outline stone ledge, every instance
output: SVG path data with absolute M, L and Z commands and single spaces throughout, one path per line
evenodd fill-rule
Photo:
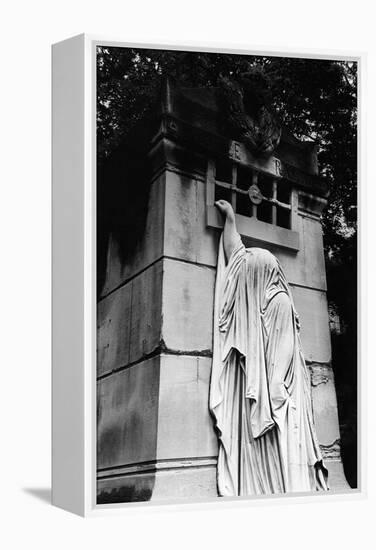
M 239 232 L 242 237 L 249 238 L 262 244 L 265 243 L 295 251 L 299 251 L 299 232 L 277 226 L 252 218 L 236 214 L 236 225 Z M 212 228 L 219 229 L 223 229 L 223 220 L 215 206 L 207 206 L 207 226 Z
M 132 475 L 137 475 L 159 471 L 174 470 L 184 468 L 198 468 L 216 466 L 217 462 L 217 456 L 211 456 L 207 457 L 191 457 L 163 459 L 138 463 L 111 468 L 99 469 L 97 472 L 97 479 L 107 479 L 115 477 L 122 477 Z

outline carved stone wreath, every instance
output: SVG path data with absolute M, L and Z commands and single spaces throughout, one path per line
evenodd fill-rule
M 255 102 L 253 113 L 247 112 L 245 104 L 250 102 L 249 97 L 246 97 L 250 92 L 239 82 L 231 80 L 227 78 L 222 78 L 222 88 L 225 101 L 226 117 L 228 123 L 234 135 L 238 140 L 243 142 L 252 152 L 258 155 L 265 156 L 271 155 L 279 143 L 281 135 L 281 129 L 279 125 L 272 114 L 265 105 Z

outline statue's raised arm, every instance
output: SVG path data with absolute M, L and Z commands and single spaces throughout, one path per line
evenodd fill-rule
M 227 263 L 230 258 L 233 251 L 239 242 L 240 236 L 236 228 L 235 214 L 231 204 L 224 200 L 219 200 L 215 202 L 215 206 L 219 209 L 224 218 L 223 243 Z

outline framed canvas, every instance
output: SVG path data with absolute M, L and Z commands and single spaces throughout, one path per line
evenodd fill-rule
M 82 515 L 106 514 L 123 507 L 167 505 L 219 505 L 223 502 L 255 504 L 261 499 L 328 499 L 360 497 L 365 489 L 361 455 L 361 372 L 358 359 L 357 236 L 359 81 L 363 56 L 327 53 L 242 51 L 224 47 L 128 44 L 81 35 L 53 45 L 53 449 L 53 504 Z

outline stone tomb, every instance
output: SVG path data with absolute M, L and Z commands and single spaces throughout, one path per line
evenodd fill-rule
M 103 503 L 183 497 L 198 498 L 216 496 L 216 470 L 217 440 L 208 408 L 212 345 L 213 304 L 218 244 L 222 221 L 213 204 L 217 198 L 225 198 L 234 204 L 238 226 L 246 246 L 260 246 L 271 250 L 279 259 L 290 283 L 302 326 L 301 335 L 306 360 L 311 372 L 315 425 L 333 489 L 347 488 L 340 457 L 340 441 L 335 386 L 332 368 L 324 257 L 320 218 L 327 192 L 325 184 L 318 176 L 316 150 L 312 144 L 301 143 L 284 131 L 277 149 L 266 158 L 255 155 L 225 128 L 215 89 L 174 89 L 167 85 L 162 94 L 159 108 L 130 137 L 118 153 L 121 162 L 103 178 L 103 193 L 98 192 L 98 230 L 106 235 L 99 241 L 98 257 L 103 259 L 99 268 L 97 359 L 97 485 L 98 503 Z M 249 198 L 249 188 L 252 183 L 261 191 L 262 202 L 256 206 Z M 131 216 L 137 208 L 144 214 Z

